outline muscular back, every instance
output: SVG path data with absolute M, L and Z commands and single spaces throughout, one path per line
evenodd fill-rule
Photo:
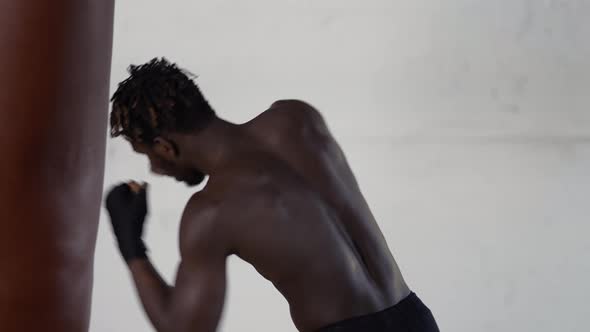
M 253 144 L 260 147 L 258 151 L 236 160 L 235 167 L 226 171 L 227 175 L 211 180 L 206 191 L 210 197 L 216 196 L 224 202 L 226 215 L 223 220 L 232 220 L 230 225 L 225 225 L 233 234 L 233 253 L 250 263 L 282 293 L 289 303 L 293 320 L 300 331 L 311 331 L 341 320 L 378 311 L 395 304 L 410 293 L 339 146 L 332 137 L 320 114 L 309 105 L 298 101 L 281 101 L 273 104 L 270 109 L 244 126 L 251 135 Z

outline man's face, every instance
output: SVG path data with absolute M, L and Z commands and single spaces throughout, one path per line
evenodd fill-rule
M 186 165 L 183 165 L 182 161 L 174 157 L 174 154 L 163 152 L 162 149 L 144 143 L 130 142 L 134 151 L 147 156 L 150 164 L 150 171 L 155 174 L 172 177 L 176 179 L 177 181 L 186 183 L 189 186 L 195 186 L 200 184 L 206 176 L 198 170 L 191 168 Z

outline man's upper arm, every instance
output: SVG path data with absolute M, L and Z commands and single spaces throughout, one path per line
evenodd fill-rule
M 175 286 L 170 301 L 170 306 L 168 330 L 178 332 L 191 331 L 208 332 L 215 331 L 220 319 L 224 303 L 226 284 L 226 260 L 227 256 L 226 243 L 222 234 L 218 233 L 220 222 L 216 207 L 207 204 L 205 200 L 194 196 L 188 203 L 182 218 L 181 224 L 180 247 L 182 259 L 178 269 Z

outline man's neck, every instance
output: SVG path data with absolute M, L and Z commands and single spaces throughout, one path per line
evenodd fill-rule
M 232 155 L 237 154 L 247 148 L 248 137 L 240 126 L 216 117 L 207 126 L 206 128 L 196 133 L 177 135 L 173 138 L 182 146 L 183 153 L 187 154 L 186 158 L 192 166 L 209 175 L 213 175 L 224 167 L 229 161 Z

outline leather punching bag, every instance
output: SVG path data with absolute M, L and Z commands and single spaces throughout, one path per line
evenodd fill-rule
M 87 331 L 89 325 L 94 253 L 99 216 L 103 181 L 112 43 L 114 0 L 0 0 L 0 332 L 30 332 L 34 331 L 77 332 Z

